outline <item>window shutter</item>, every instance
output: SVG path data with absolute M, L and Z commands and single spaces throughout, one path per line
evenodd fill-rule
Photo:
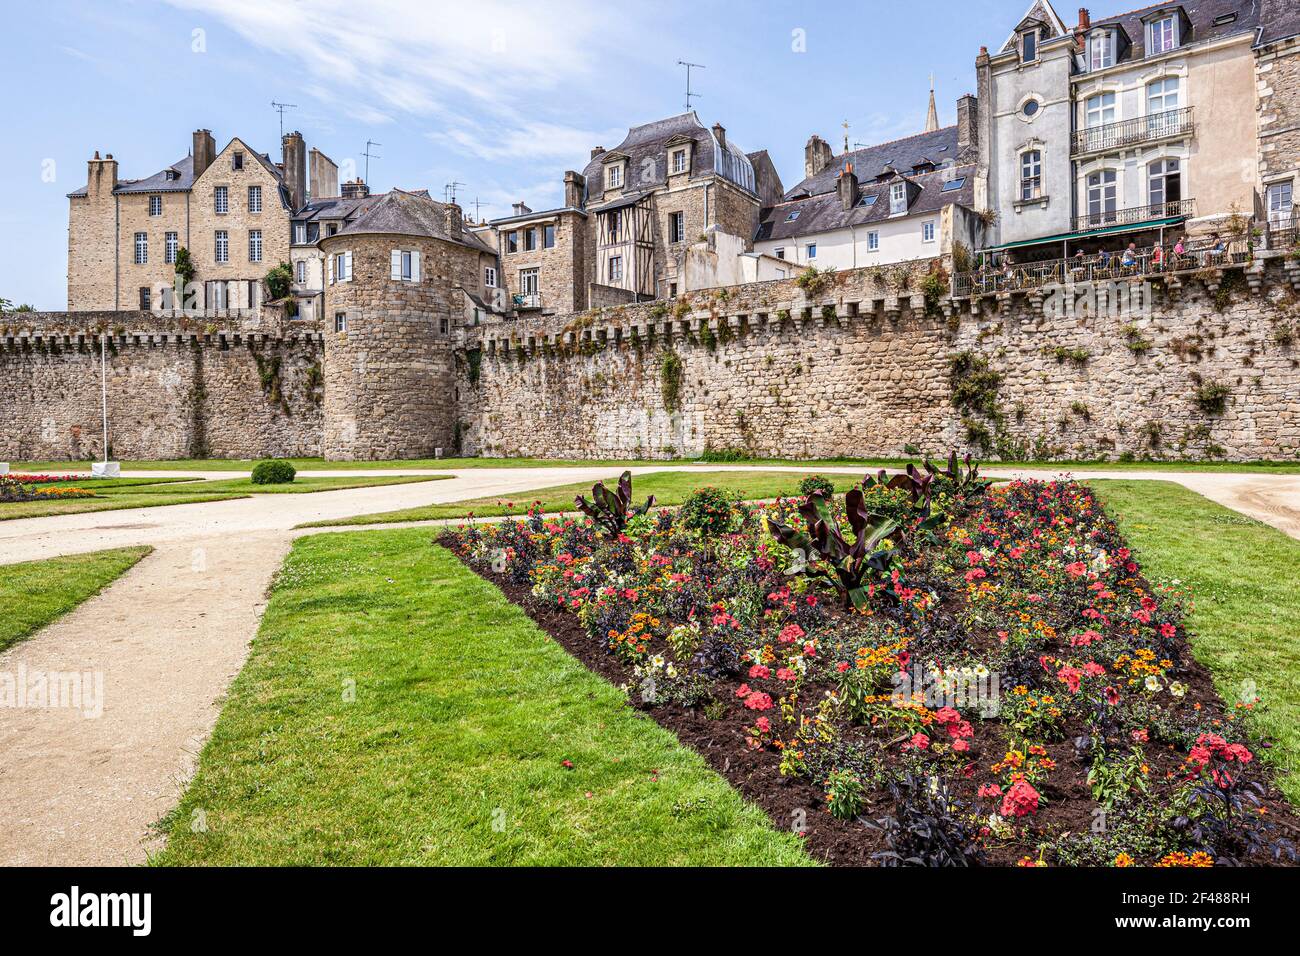
M 353 275 L 353 255 L 351 251 L 345 252 L 346 280 L 348 281 L 352 281 Z
M 390 252 L 390 278 L 394 280 L 399 280 L 402 278 L 401 267 L 402 254 L 400 250 L 395 249 Z
M 332 254 L 327 256 L 328 268 L 328 283 L 332 285 L 335 280 L 335 256 Z
M 420 252 L 417 250 L 411 253 L 412 259 L 412 280 L 417 283 L 421 282 L 420 263 Z

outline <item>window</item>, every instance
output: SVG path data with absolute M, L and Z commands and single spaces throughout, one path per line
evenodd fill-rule
M 346 333 L 347 329 L 347 312 L 336 312 L 334 319 L 334 331 L 337 333 Z
M 935 221 L 927 221 L 922 223 L 922 241 L 928 243 L 935 241 Z
M 539 269 L 533 268 L 519 271 L 519 288 L 521 294 L 530 296 L 537 295 L 539 290 Z
M 1117 176 L 1115 170 L 1103 170 L 1091 174 L 1086 178 L 1088 213 L 1091 226 L 1114 221 L 1117 204 Z
M 149 311 L 151 308 L 151 291 L 149 287 L 139 287 L 139 308 L 143 311 Z
M 497 285 L 497 276 L 495 267 L 485 267 L 484 276 L 484 286 L 487 288 L 495 288 Z
M 293 242 L 296 244 L 305 244 L 307 240 L 307 228 L 306 223 L 294 223 L 294 233 Z
M 392 250 L 390 256 L 390 278 L 397 281 L 420 282 L 420 254 L 418 250 Z
M 684 241 L 684 212 L 678 211 L 669 214 L 668 225 L 669 223 L 669 243 L 679 243 Z
M 875 194 L 870 195 L 865 195 L 858 201 L 858 206 L 866 207 L 873 206 L 879 197 Z
M 148 214 L 152 217 L 162 215 L 162 197 L 159 195 L 150 195 L 148 202 Z
M 1181 198 L 1181 173 L 1180 160 L 1175 157 L 1154 161 L 1149 167 L 1149 204 L 1153 206 L 1179 202 Z
M 248 212 L 253 213 L 260 213 L 262 210 L 262 187 L 259 185 L 252 185 L 248 187 Z
M 1021 175 L 1020 200 L 1025 201 L 1041 198 L 1042 192 L 1042 155 L 1040 150 L 1034 149 L 1023 152 L 1020 158 Z
M 1029 98 L 1023 105 L 1021 109 L 1023 115 L 1028 118 L 1034 117 L 1039 110 L 1041 105 L 1037 99 Z
M 305 284 L 307 281 L 307 261 L 299 259 L 295 264 L 295 281 L 300 284 Z
M 556 229 L 555 225 L 546 225 L 542 227 L 542 234 L 543 248 L 549 249 L 555 247 Z
M 449 334 L 450 330 L 450 319 L 446 316 L 441 316 L 439 322 L 439 330 L 441 334 Z
M 134 234 L 134 264 L 147 264 L 148 260 L 148 240 L 147 233 L 143 232 L 138 232 Z
M 1115 48 L 1114 35 L 1111 31 L 1103 31 L 1093 35 L 1089 40 L 1088 53 L 1089 70 L 1094 71 L 1104 69 L 1114 65 Z
M 960 177 L 944 183 L 940 190 L 944 192 L 958 190 L 962 188 L 965 182 L 965 177 Z
M 1085 119 L 1087 128 L 1091 129 L 1115 122 L 1115 112 L 1116 94 L 1112 92 L 1095 95 L 1085 101 L 1086 114 Z
M 214 208 L 216 214 L 227 214 L 229 210 L 228 203 L 228 187 L 224 186 L 216 186 L 214 189 Z
M 623 277 L 623 260 L 621 256 L 611 256 L 608 262 L 608 277 L 610 281 L 621 281 Z
M 1291 181 L 1271 184 L 1267 188 L 1267 205 L 1269 222 L 1275 222 L 1293 219 L 1293 185 Z
M 806 257 L 808 260 L 815 259 L 817 255 L 817 243 L 808 243 L 806 246 Z
M 622 167 L 619 165 L 612 165 L 607 168 L 606 175 L 606 189 L 614 189 L 622 186 Z
M 1153 21 L 1147 25 L 1147 55 L 1152 56 L 1175 49 L 1178 45 L 1177 29 L 1174 16 L 1170 15 Z
M 335 253 L 330 259 L 330 282 L 339 282 L 352 281 L 352 252 Z
M 1032 31 L 1028 31 L 1022 34 L 1021 52 L 1022 54 L 1022 62 L 1034 62 L 1037 58 L 1037 34 Z
M 620 241 L 620 237 L 622 217 L 621 211 L 613 211 L 607 215 L 606 219 L 608 234 L 608 241 L 611 243 L 616 243 Z
M 244 169 L 244 156 L 243 152 L 237 151 L 232 154 L 232 169 L 237 171 Z
M 906 213 L 907 209 L 907 195 L 906 184 L 903 182 L 896 182 L 890 186 L 890 215 L 897 215 Z
M 338 223 L 329 223 L 327 227 L 327 235 L 330 236 L 336 235 L 339 229 Z
M 799 218 L 800 210 L 792 210 L 787 216 L 785 222 L 791 222 L 795 221 Z
M 516 253 L 518 250 L 518 238 L 516 232 L 510 231 L 505 234 L 505 245 L 507 253 Z
M 879 233 L 875 231 L 872 231 L 868 233 L 867 239 L 868 251 L 879 251 Z
M 669 283 L 669 296 L 675 298 L 678 293 L 678 286 L 676 282 Z
M 686 170 L 686 156 L 687 154 L 685 149 L 673 150 L 671 157 L 671 172 L 675 174 L 681 173 Z
M 178 250 L 178 232 L 167 232 L 165 235 L 165 262 L 168 264 L 175 264 Z
M 249 249 L 249 261 L 257 263 L 262 261 L 263 251 L 262 230 L 250 230 L 248 235 Z
M 1179 132 L 1179 124 L 1176 117 L 1170 114 L 1179 108 L 1179 94 L 1180 82 L 1177 77 L 1169 77 L 1150 83 L 1147 88 L 1147 123 L 1149 135 L 1158 136 Z
M 784 260 L 785 258 L 785 251 L 784 247 L 778 247 L 774 249 L 774 254 L 776 258 Z
M 525 251 L 534 251 L 537 247 L 537 236 L 535 228 L 524 229 L 524 247 Z
M 215 232 L 214 257 L 216 262 L 221 263 L 225 263 L 229 261 L 229 254 L 228 231 L 220 230 Z

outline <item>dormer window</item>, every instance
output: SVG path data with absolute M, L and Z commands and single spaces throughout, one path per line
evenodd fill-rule
M 684 148 L 675 150 L 671 153 L 670 166 L 672 174 L 679 174 L 686 171 L 687 167 L 687 153 Z
M 1177 18 L 1172 13 L 1151 21 L 1147 25 L 1147 36 L 1146 41 L 1147 55 L 1152 56 L 1168 52 L 1177 48 L 1179 44 Z
M 903 182 L 896 182 L 890 186 L 890 215 L 896 215 L 905 214 L 907 211 L 907 195 L 906 184 Z
M 1115 62 L 1115 37 L 1112 31 L 1107 30 L 1095 33 L 1090 37 L 1088 45 L 1088 65 L 1090 71 L 1102 70 L 1113 66 Z
M 1021 60 L 1024 64 L 1036 61 L 1038 56 L 1037 43 L 1038 38 L 1036 32 L 1031 30 L 1021 34 Z
M 612 189 L 621 188 L 623 184 L 622 169 L 622 165 L 610 165 L 606 171 L 606 189 Z

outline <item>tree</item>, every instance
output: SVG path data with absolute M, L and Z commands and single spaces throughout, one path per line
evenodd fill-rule
M 182 287 L 187 286 L 191 281 L 196 271 L 187 247 L 180 247 L 177 251 L 174 266 L 176 275 L 180 280 Z
M 286 262 L 281 262 L 280 264 L 270 269 L 265 277 L 265 282 L 272 301 L 276 301 L 286 298 L 290 295 L 293 275 L 290 265 Z

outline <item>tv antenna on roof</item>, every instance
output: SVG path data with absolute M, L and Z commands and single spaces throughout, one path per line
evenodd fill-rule
M 297 108 L 296 104 L 283 103 L 275 101 L 271 101 L 272 107 L 279 113 L 280 133 L 282 140 L 284 135 L 284 125 L 283 121 L 284 115 L 284 111 L 287 109 Z
M 383 157 L 371 152 L 371 148 L 377 146 L 381 146 L 382 144 L 374 142 L 368 139 L 366 142 L 366 147 L 363 155 L 365 158 L 365 182 L 369 185 L 369 161 L 372 159 L 378 159 Z
M 452 181 L 444 185 L 444 202 L 456 203 L 456 187 L 466 184 L 456 181 Z
M 691 91 L 691 72 L 692 68 L 706 68 L 706 65 L 679 60 L 676 64 L 686 67 L 686 83 L 685 108 L 688 113 L 691 109 L 691 99 L 699 97 L 703 95 Z
M 483 206 L 491 207 L 491 204 L 481 202 L 479 198 L 475 197 L 473 201 L 475 209 L 475 221 L 482 221 L 480 211 Z

